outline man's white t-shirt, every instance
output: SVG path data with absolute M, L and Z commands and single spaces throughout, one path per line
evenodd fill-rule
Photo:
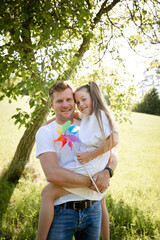
M 36 154 L 37 158 L 40 154 L 47 152 L 56 152 L 57 154 L 59 167 L 60 166 L 67 169 L 84 175 L 88 175 L 88 174 L 84 167 L 78 162 L 74 148 L 71 150 L 67 143 L 61 150 L 62 142 L 54 142 L 59 136 L 56 130 L 57 126 L 56 120 L 49 124 L 40 128 L 37 132 L 36 137 Z M 104 132 L 105 133 L 103 136 L 97 121 L 95 114 L 90 115 L 83 118 L 80 125 L 80 121 L 74 120 L 72 125 L 77 126 L 81 126 L 80 128 L 79 135 L 80 139 L 85 145 L 81 143 L 73 143 L 78 152 L 92 151 L 98 147 L 111 133 L 111 132 L 108 120 L 104 112 L 101 110 L 101 115 Z M 64 188 L 72 193 L 61 197 L 55 200 L 55 205 L 70 201 L 77 201 L 86 199 L 95 200 L 100 200 L 104 196 L 106 192 L 100 195 L 97 192 L 93 191 L 86 187 L 87 188 Z M 92 177 L 96 173 L 102 170 L 106 167 L 108 160 L 109 160 L 110 152 L 108 152 L 103 154 L 89 162 L 85 164 L 86 167 L 89 171 Z
M 76 163 L 74 159 L 76 158 L 76 153 L 73 147 L 72 151 L 67 143 L 61 150 L 62 142 L 54 142 L 59 136 L 59 135 L 56 130 L 58 124 L 54 121 L 49 124 L 44 126 L 43 126 L 37 131 L 36 136 L 36 157 L 38 158 L 40 154 L 48 152 L 56 152 L 58 159 L 58 164 L 59 166 L 70 170 L 71 169 L 76 167 Z M 84 198 L 76 195 L 74 194 L 70 194 L 63 196 L 55 200 L 54 203 L 56 205 L 66 202 L 71 201 L 77 201 L 84 200 Z M 75 119 L 72 125 L 76 126 L 80 126 L 80 121 L 76 120 Z M 74 144 L 77 150 L 78 151 L 79 151 L 80 143 L 76 142 Z

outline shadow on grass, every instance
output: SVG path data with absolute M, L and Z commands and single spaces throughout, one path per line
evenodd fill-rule
M 31 184 L 26 189 L 25 186 L 20 189 L 17 184 L 10 183 L 5 179 L 1 178 L 0 181 L 0 239 L 5 240 L 17 239 L 18 240 L 30 240 L 35 239 L 38 226 L 38 219 L 40 208 L 40 194 L 39 190 L 38 185 Z M 11 198 L 15 189 L 18 188 L 12 200 Z
M 11 195 L 12 197 L 13 192 L 17 185 L 17 183 L 14 183 L 14 184 L 7 181 L 6 178 L 2 177 L 0 179 L 0 234 L 1 236 L 2 226 L 2 222 L 3 216 L 6 212 L 8 205 L 10 201 Z

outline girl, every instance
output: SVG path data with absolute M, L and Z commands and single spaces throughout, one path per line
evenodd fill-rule
M 102 97 L 102 95 L 96 83 L 91 81 L 89 84 L 84 85 L 77 88 L 74 94 L 75 100 L 77 104 L 78 110 L 83 114 L 82 119 L 80 127 L 79 136 L 80 139 L 83 144 L 80 148 L 80 153 L 77 154 L 77 159 L 74 160 L 77 161 L 77 169 L 73 169 L 75 172 L 87 175 L 87 173 L 83 165 L 83 163 L 90 172 L 92 176 L 105 168 L 109 159 L 110 155 L 110 151 L 118 142 L 118 134 L 114 123 L 109 112 L 106 107 Z M 39 219 L 38 230 L 36 240 L 46 239 L 51 224 L 53 219 L 54 213 L 53 203 L 55 199 L 66 194 L 71 193 L 84 197 L 84 199 L 95 200 L 102 199 L 101 203 L 102 209 L 102 227 L 101 231 L 103 240 L 109 240 L 109 219 L 107 210 L 105 204 L 104 196 L 106 192 L 104 192 L 100 197 L 99 193 L 88 188 L 83 189 L 79 188 L 63 188 L 56 186 L 52 183 L 49 183 L 42 191 L 42 199 Z

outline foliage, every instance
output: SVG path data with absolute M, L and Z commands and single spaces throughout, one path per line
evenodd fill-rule
M 133 106 L 133 111 L 138 112 L 152 114 L 156 115 L 160 115 L 160 99 L 159 94 L 157 89 L 153 87 L 153 88 L 146 93 L 143 97 L 141 101 L 142 102 L 139 102 Z
M 1 44 L 0 49 L 0 89 L 1 93 L 0 98 L 1 100 L 7 97 L 9 101 L 16 100 L 18 96 L 23 96 L 28 94 L 30 98 L 28 102 L 31 112 L 26 112 L 17 107 L 17 114 L 14 114 L 15 122 L 28 127 L 30 122 L 32 122 L 37 113 L 37 106 L 41 106 L 40 111 L 43 107 L 47 108 L 45 103 L 48 98 L 48 87 L 59 79 L 69 79 L 71 75 L 79 68 L 85 65 L 87 59 L 93 59 L 97 62 L 101 61 L 107 52 L 111 54 L 112 58 L 122 61 L 118 48 L 120 42 L 123 38 L 127 42 L 132 49 L 136 50 L 137 46 L 145 44 L 158 44 L 159 40 L 159 19 L 158 15 L 159 11 L 159 4 L 157 0 L 151 1 L 123 1 L 119 0 L 105 1 L 99 1 L 95 0 L 91 1 L 66 1 L 62 0 L 58 1 L 50 0 L 43 1 L 39 0 L 31 0 L 25 1 L 16 0 L 12 1 L 5 1 L 1 4 L 0 15 L 1 24 L 0 29 Z M 83 56 L 83 61 L 80 65 L 80 63 Z M 131 27 L 134 31 L 129 31 Z M 91 51 L 88 51 L 89 47 Z
M 160 63 L 159 59 L 154 58 L 150 64 L 147 70 L 149 70 L 153 68 L 158 68 L 156 69 L 160 68 Z

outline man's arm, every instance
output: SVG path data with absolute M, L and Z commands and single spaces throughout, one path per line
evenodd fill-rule
M 110 174 L 108 170 L 106 169 L 101 171 L 96 174 L 95 175 L 93 178 L 100 192 L 103 192 L 108 188 L 110 179 Z M 116 170 L 115 169 L 118 163 L 118 156 L 116 152 L 112 150 L 111 153 L 109 161 L 106 167 L 108 167 L 112 169 L 112 170 Z M 92 185 L 89 189 L 96 190 L 93 184 Z
M 42 166 L 44 173 L 48 181 L 55 184 L 56 185 L 63 187 L 75 188 L 76 187 L 90 187 L 91 185 L 91 181 L 89 177 L 81 175 L 82 174 L 75 173 L 62 167 L 58 166 L 58 162 L 56 153 L 54 152 L 48 152 L 44 153 L 39 156 L 40 162 Z
M 114 171 L 116 169 L 118 162 L 118 155 L 116 150 L 114 149 L 110 151 L 112 152 L 111 153 L 110 158 L 106 167 L 108 167 L 112 169 Z

